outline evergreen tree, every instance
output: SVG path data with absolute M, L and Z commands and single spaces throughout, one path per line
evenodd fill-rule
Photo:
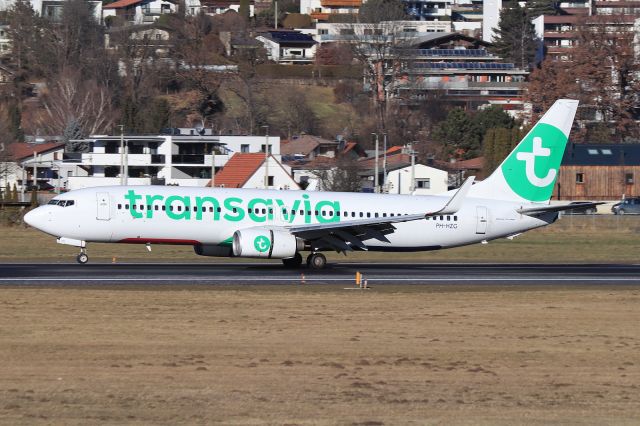
M 18 192 L 16 182 L 15 184 L 14 182 L 13 187 L 10 200 L 13 201 L 18 201 Z
M 529 0 L 526 4 L 526 8 L 530 19 L 534 19 L 542 15 L 557 15 L 556 0 Z
M 88 147 L 86 143 L 82 142 L 74 141 L 83 137 L 82 132 L 80 126 L 78 122 L 75 118 L 70 119 L 65 128 L 62 136 L 64 141 L 66 145 L 65 149 L 69 152 L 86 152 Z
M 2 195 L 2 199 L 5 201 L 10 201 L 12 196 L 11 187 L 9 183 L 7 182 Z
M 512 6 L 503 8 L 500 14 L 500 19 L 498 27 L 496 31 L 496 35 L 492 41 L 494 45 L 489 49 L 494 53 L 506 60 L 514 63 L 519 67 L 523 69 L 528 69 L 533 62 L 535 58 L 539 43 L 535 35 L 535 30 L 530 17 L 528 11 L 520 6 L 516 1 Z
M 434 136 L 442 142 L 449 154 L 457 158 L 469 159 L 477 156 L 480 146 L 480 137 L 476 125 L 466 112 L 460 108 L 455 108 L 448 112 L 447 118 L 438 125 L 435 130 Z
M 484 162 L 483 167 L 484 175 L 488 176 L 494 171 L 497 166 L 494 161 L 495 153 L 495 142 L 496 134 L 495 129 L 492 128 L 487 130 L 483 139 L 483 152 Z

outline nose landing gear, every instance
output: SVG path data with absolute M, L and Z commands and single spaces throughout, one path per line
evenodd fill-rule
M 89 258 L 87 254 L 86 253 L 86 248 L 82 247 L 80 253 L 76 258 L 77 262 L 80 264 L 85 264 L 88 262 Z

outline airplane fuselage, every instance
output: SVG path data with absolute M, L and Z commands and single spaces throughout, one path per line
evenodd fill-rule
M 49 204 L 38 209 L 40 229 L 65 241 L 92 242 L 151 243 L 201 245 L 229 245 L 235 231 L 255 227 L 285 227 L 303 224 L 321 224 L 377 218 L 381 219 L 437 211 L 450 197 L 449 193 L 438 196 L 418 196 L 352 193 L 263 190 L 158 186 L 113 186 L 82 189 L 59 196 L 54 200 L 73 200 L 73 205 Z M 512 202 L 467 198 L 462 207 L 456 214 L 429 217 L 425 219 L 394 224 L 396 231 L 386 236 L 388 242 L 373 238 L 365 241 L 368 250 L 395 251 L 421 251 L 459 246 L 504 237 L 549 224 L 556 218 L 556 214 L 535 217 L 519 214 L 516 210 L 523 205 Z

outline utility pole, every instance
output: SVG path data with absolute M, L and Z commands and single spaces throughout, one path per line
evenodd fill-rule
M 35 190 L 37 191 L 38 187 L 37 182 L 37 170 L 38 172 L 37 163 L 37 153 L 38 152 L 34 151 L 33 156 L 33 162 L 34 160 L 33 167 L 33 182 Z
M 277 0 L 274 3 L 275 6 L 274 11 L 274 29 L 278 30 L 278 4 Z
M 264 185 L 265 189 L 268 189 L 269 185 L 269 169 L 268 165 L 269 159 L 269 137 L 268 133 L 269 129 L 269 126 L 261 126 L 265 128 L 265 170 Z
M 410 145 L 411 165 L 411 176 L 410 191 L 412 195 L 415 190 L 415 152 L 413 148 L 414 143 L 413 141 Z
M 120 161 L 120 185 L 124 185 L 124 137 L 123 130 L 124 126 L 123 125 L 119 125 L 120 129 Z
M 382 184 L 383 188 L 385 188 L 387 176 L 387 134 L 383 132 L 383 179 Z
M 211 188 L 215 188 L 215 164 L 216 148 L 215 143 L 214 141 L 211 153 L 212 154 L 211 173 Z
M 377 193 L 379 192 L 379 187 L 378 189 L 379 181 L 379 168 L 378 164 L 379 158 L 379 140 L 378 135 L 377 133 L 373 133 L 371 134 L 375 136 L 375 152 L 374 157 L 375 155 L 374 176 L 374 192 Z

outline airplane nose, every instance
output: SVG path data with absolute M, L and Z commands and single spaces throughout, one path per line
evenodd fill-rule
M 28 212 L 24 217 L 24 221 L 29 225 L 37 229 L 41 229 L 47 220 L 47 213 L 41 208 L 39 207 L 35 209 Z

